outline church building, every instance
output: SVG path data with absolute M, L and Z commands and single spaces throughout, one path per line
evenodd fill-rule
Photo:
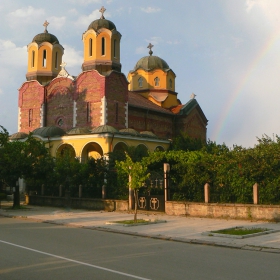
M 64 49 L 57 37 L 48 31 L 49 22 L 45 21 L 43 33 L 37 34 L 27 48 L 28 58 L 26 80 L 19 89 L 18 106 L 18 133 L 13 134 L 11 139 L 18 139 L 25 138 L 30 131 L 35 136 L 49 144 L 53 156 L 57 156 L 66 149 L 70 149 L 74 156 L 84 161 L 90 156 L 97 157 L 104 156 L 108 152 L 132 146 L 142 146 L 151 151 L 158 150 L 167 150 L 173 138 L 177 136 L 182 132 L 186 133 L 191 137 L 206 140 L 206 132 L 207 120 L 193 94 L 187 104 L 181 104 L 176 91 L 176 76 L 165 60 L 152 54 L 153 45 L 149 44 L 147 56 L 140 58 L 126 77 L 121 71 L 121 34 L 117 29 L 114 23 L 104 17 L 105 8 L 101 7 L 101 17 L 89 24 L 88 28 L 82 35 L 84 54 L 81 73 L 75 77 L 68 73 L 63 58 Z

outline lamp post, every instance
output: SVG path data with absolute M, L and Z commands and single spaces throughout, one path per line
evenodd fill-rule
M 170 169 L 170 165 L 168 163 L 164 163 L 163 170 L 164 168 L 164 192 L 165 202 L 169 200 L 168 189 L 169 185 L 168 187 L 168 177 Z

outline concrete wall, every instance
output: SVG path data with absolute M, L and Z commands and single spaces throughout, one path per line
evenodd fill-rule
M 166 214 L 171 215 L 184 215 L 192 217 L 224 218 L 237 219 L 268 220 L 278 222 L 280 221 L 280 205 L 264 205 L 242 204 L 213 204 L 182 202 L 178 202 L 168 201 L 165 205 L 165 210 Z
M 85 209 L 94 210 L 117 211 L 128 211 L 128 201 L 124 200 L 112 200 L 92 199 L 80 198 L 60 197 L 42 196 L 34 195 L 30 195 L 26 197 L 26 203 L 30 205 L 50 206 L 59 207 L 67 207 Z

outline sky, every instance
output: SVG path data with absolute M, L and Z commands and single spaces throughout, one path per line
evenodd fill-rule
M 280 133 L 280 21 L 280 0 L 175 0 L 171 1 L 153 0 L 50 0 L 46 1 L 40 0 L 0 0 L 0 16 L 2 23 L 0 27 L 0 125 L 4 126 L 11 134 L 18 131 L 18 90 L 24 81 L 27 69 L 27 46 L 36 35 L 44 31 L 43 23 L 46 19 L 49 23 L 48 32 L 56 36 L 65 50 L 63 59 L 67 64 L 66 69 L 70 75 L 76 76 L 80 73 L 83 60 L 82 34 L 86 31 L 90 23 L 101 16 L 99 10 L 103 5 L 106 9 L 104 16 L 115 24 L 118 31 L 122 34 L 121 45 L 121 54 L 122 72 L 126 75 L 132 70 L 139 59 L 148 55 L 148 43 L 154 44 L 153 54 L 165 60 L 176 75 L 176 91 L 182 104 L 188 102 L 192 93 L 196 93 L 196 99 L 208 119 L 207 138 L 219 144 L 224 143 L 228 146 L 239 145 L 245 147 L 253 147 L 264 133 L 273 139 Z

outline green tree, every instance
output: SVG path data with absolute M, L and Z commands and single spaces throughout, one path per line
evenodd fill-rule
M 138 195 L 138 190 L 143 186 L 144 182 L 148 179 L 150 175 L 151 174 L 147 172 L 147 164 L 146 166 L 143 160 L 139 162 L 133 162 L 131 158 L 127 153 L 126 155 L 126 160 L 124 161 L 117 161 L 116 163 L 116 167 L 119 173 L 128 175 L 131 178 L 128 182 L 128 187 L 132 189 L 134 193 L 135 206 L 134 209 L 134 221 L 136 224 L 137 220 L 137 213 L 138 205 L 137 207 Z

